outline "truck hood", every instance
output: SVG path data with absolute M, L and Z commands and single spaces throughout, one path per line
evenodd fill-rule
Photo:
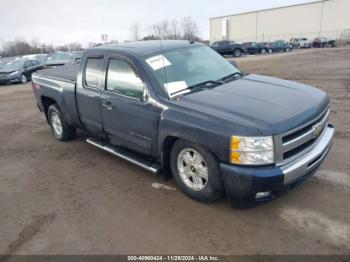
M 193 93 L 182 97 L 178 102 L 180 106 L 231 122 L 234 128 L 235 124 L 257 129 L 261 135 L 273 135 L 280 134 L 300 126 L 316 117 L 324 111 L 329 105 L 329 99 L 326 93 L 316 88 L 298 83 L 269 77 L 256 75 L 248 75 L 214 88 Z

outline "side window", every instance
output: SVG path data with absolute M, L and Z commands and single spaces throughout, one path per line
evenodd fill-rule
M 102 74 L 103 59 L 101 58 L 88 58 L 85 71 L 85 84 L 87 87 L 98 88 L 99 88 L 101 82 Z
M 134 98 L 141 99 L 143 95 L 144 84 L 140 78 L 137 74 L 133 69 L 130 64 L 125 61 L 117 59 L 111 59 L 109 63 L 107 75 L 107 84 L 106 89 L 109 91 L 115 92 L 122 95 Z

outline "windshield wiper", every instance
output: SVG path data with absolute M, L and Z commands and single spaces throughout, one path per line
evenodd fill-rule
M 235 72 L 231 74 L 220 79 L 219 81 L 227 82 L 229 80 L 236 79 L 237 76 L 243 76 L 244 74 L 240 72 Z
M 216 80 L 207 80 L 209 81 L 202 82 L 188 87 L 188 89 L 193 89 L 205 87 L 203 88 L 209 88 L 224 84 L 224 82 L 219 80 L 215 81 Z
M 181 93 L 182 94 L 188 93 L 190 92 L 199 90 L 203 88 L 211 88 L 220 85 L 224 84 L 224 82 L 223 81 L 207 80 L 209 81 L 201 82 L 201 83 L 190 86 L 185 89 L 180 90 L 170 94 L 171 97 L 174 97 Z

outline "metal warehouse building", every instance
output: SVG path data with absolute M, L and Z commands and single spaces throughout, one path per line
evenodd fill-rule
M 293 37 L 307 37 L 311 39 L 319 36 L 323 36 L 333 38 L 343 37 L 346 31 L 350 29 L 350 0 L 324 0 L 309 3 L 270 9 L 218 17 L 210 18 L 210 38 L 211 42 L 223 40 L 232 40 L 239 42 L 257 41 L 258 42 L 280 40 L 289 40 Z

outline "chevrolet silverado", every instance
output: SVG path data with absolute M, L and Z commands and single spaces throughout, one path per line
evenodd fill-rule
M 84 54 L 80 64 L 39 71 L 34 74 L 32 85 L 39 109 L 44 113 L 55 137 L 62 142 L 75 138 L 77 128 L 85 130 L 89 133 L 88 143 L 154 173 L 162 174 L 167 178 L 172 176 L 180 190 L 191 198 L 203 202 L 209 202 L 227 196 L 235 206 L 245 203 L 256 203 L 271 200 L 313 175 L 325 158 L 331 147 L 335 128 L 329 123 L 330 101 L 326 93 L 316 88 L 299 83 L 263 76 L 240 72 L 236 67 L 210 48 L 200 43 L 184 41 L 141 41 L 88 49 Z

